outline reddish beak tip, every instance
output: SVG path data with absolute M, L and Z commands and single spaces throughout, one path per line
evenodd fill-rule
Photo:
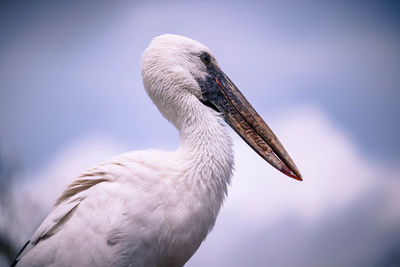
M 294 179 L 299 181 L 303 181 L 303 180 L 301 176 L 299 177 L 295 175 L 292 171 L 285 166 L 281 171 L 288 176 Z
M 302 177 L 292 176 L 291 177 L 299 181 L 303 181 Z
M 292 173 L 285 173 L 286 175 L 294 179 L 299 181 L 303 181 L 302 177 L 298 177 Z

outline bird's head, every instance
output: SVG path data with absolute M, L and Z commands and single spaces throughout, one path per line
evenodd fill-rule
M 142 58 L 142 73 L 144 85 L 148 94 L 166 118 L 176 124 L 173 120 L 181 112 L 187 114 L 184 109 L 188 109 L 191 105 L 184 105 L 184 101 L 195 99 L 216 112 L 220 113 L 228 124 L 263 158 L 278 170 L 295 179 L 302 180 L 300 173 L 289 155 L 271 130 L 233 83 L 220 69 L 215 58 L 207 47 L 196 41 L 179 35 L 165 34 L 155 38 L 146 50 Z

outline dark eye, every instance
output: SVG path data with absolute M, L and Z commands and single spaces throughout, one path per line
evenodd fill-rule
M 205 65 L 206 63 L 206 65 L 210 63 L 211 59 L 210 60 L 210 55 L 206 52 L 205 52 L 201 54 L 200 57 L 200 58 Z

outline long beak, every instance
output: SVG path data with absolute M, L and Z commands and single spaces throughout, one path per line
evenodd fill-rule
M 218 110 L 224 114 L 226 122 L 239 134 L 244 141 L 248 144 L 263 158 L 274 167 L 288 176 L 300 181 L 302 181 L 302 177 L 296 166 L 276 136 L 254 109 L 251 105 L 238 89 L 224 73 L 218 69 L 214 73 L 208 80 L 207 84 L 212 85 L 209 91 L 202 95 L 208 100 L 206 102 L 215 106 Z

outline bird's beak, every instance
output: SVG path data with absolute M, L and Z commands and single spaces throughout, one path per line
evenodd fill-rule
M 214 108 L 223 113 L 226 121 L 244 140 L 248 144 L 263 158 L 274 167 L 288 176 L 298 180 L 302 181 L 302 177 L 296 166 L 276 136 L 254 109 L 240 91 L 222 71 L 218 69 L 214 69 L 213 74 L 208 77 L 205 84 L 206 90 L 203 90 L 204 103 L 209 105 Z

